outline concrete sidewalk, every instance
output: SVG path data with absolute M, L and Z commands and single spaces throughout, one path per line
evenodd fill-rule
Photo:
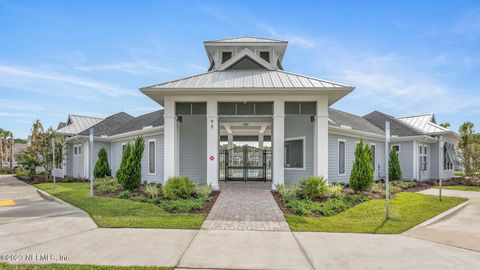
M 0 254 L 35 255 L 61 255 L 68 261 L 31 261 L 27 263 L 50 263 L 54 262 L 82 264 L 166 266 L 185 268 L 220 269 L 406 269 L 476 269 L 480 263 L 480 253 L 433 242 L 417 239 L 402 235 L 336 234 L 338 233 L 302 233 L 261 231 L 193 230 L 123 229 L 110 229 L 98 228 L 85 213 L 71 206 L 54 201 L 47 200 L 38 195 L 36 189 L 11 177 L 0 177 L 0 192 L 2 198 L 25 199 L 19 206 L 4 208 L 0 214 L 9 213 L 6 217 L 0 216 L 0 220 L 8 221 L 0 225 Z M 32 218 L 26 214 L 24 208 L 31 209 Z M 34 207 L 40 203 L 43 207 Z M 26 263 L 24 260 L 16 263 Z
M 416 226 L 403 234 L 413 237 L 441 243 L 454 246 L 477 251 L 480 251 L 480 192 L 451 190 L 443 189 L 442 193 L 445 196 L 452 196 L 468 198 L 470 202 L 465 207 L 451 215 L 432 224 L 425 226 Z M 439 189 L 430 189 L 420 192 L 424 194 L 438 195 Z

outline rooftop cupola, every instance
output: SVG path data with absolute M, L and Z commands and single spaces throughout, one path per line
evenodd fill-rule
M 210 63 L 209 71 L 213 71 L 251 69 L 283 70 L 282 63 L 283 57 L 285 53 L 288 42 L 284 41 L 264 38 L 248 37 L 237 37 L 218 40 L 206 41 L 204 43 L 205 49 L 209 59 Z

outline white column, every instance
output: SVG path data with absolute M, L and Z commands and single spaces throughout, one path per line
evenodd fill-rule
M 264 136 L 264 134 L 259 134 L 259 148 L 263 148 Z
M 218 122 L 217 105 L 217 101 L 213 99 L 209 99 L 207 102 L 207 158 L 207 182 L 213 189 L 217 190 L 219 189 L 218 178 Z
M 177 165 L 178 161 L 177 124 L 175 113 L 175 102 L 173 99 L 165 97 L 164 108 L 164 183 L 170 178 L 178 175 Z
M 316 106 L 317 115 L 315 116 L 314 131 L 314 174 L 318 176 L 322 176 L 328 179 L 328 96 L 323 96 L 318 99 Z
M 273 123 L 272 132 L 273 130 L 272 139 L 272 189 L 275 189 L 276 185 L 284 184 L 284 138 L 285 124 L 284 117 L 284 103 L 285 103 L 283 99 L 276 99 L 274 102 L 274 108 Z
M 228 149 L 231 149 L 233 146 L 233 135 L 232 133 L 228 133 L 227 138 L 228 136 Z

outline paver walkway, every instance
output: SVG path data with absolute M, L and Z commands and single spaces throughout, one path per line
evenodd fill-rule
M 290 231 L 289 227 L 285 220 L 283 215 L 271 193 L 271 182 L 251 182 L 247 183 L 241 182 L 228 182 L 221 185 L 221 193 L 210 213 L 202 226 L 202 229 L 209 230 L 238 230 L 261 231 Z

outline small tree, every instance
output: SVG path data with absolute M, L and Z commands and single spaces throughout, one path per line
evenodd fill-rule
M 363 191 L 368 190 L 371 186 L 373 182 L 374 178 L 374 170 L 372 162 L 372 151 L 369 145 L 365 145 L 362 140 L 357 145 L 355 151 L 355 160 L 353 164 L 352 170 L 350 175 L 349 184 L 352 189 L 356 191 Z
M 99 151 L 98 155 L 98 159 L 95 165 L 93 173 L 95 178 L 103 178 L 107 176 L 111 176 L 111 170 L 108 162 L 108 158 L 107 153 L 104 147 L 102 147 Z
M 125 147 L 122 154 L 122 159 L 119 168 L 116 173 L 116 176 L 119 182 L 122 186 L 125 186 L 126 178 L 129 176 L 126 174 L 127 166 L 127 162 L 130 155 L 131 149 L 132 147 L 130 143 L 128 143 Z
M 390 150 L 389 157 L 389 178 L 391 181 L 402 180 L 402 173 L 400 165 L 400 163 L 397 151 L 393 148 Z
M 140 187 L 141 183 L 141 162 L 143 155 L 144 147 L 144 143 L 143 138 L 140 136 L 135 139 L 135 141 L 133 145 L 128 144 L 123 154 L 121 164 L 118 172 L 117 173 L 117 177 L 119 181 L 125 189 L 130 190 L 134 190 Z

